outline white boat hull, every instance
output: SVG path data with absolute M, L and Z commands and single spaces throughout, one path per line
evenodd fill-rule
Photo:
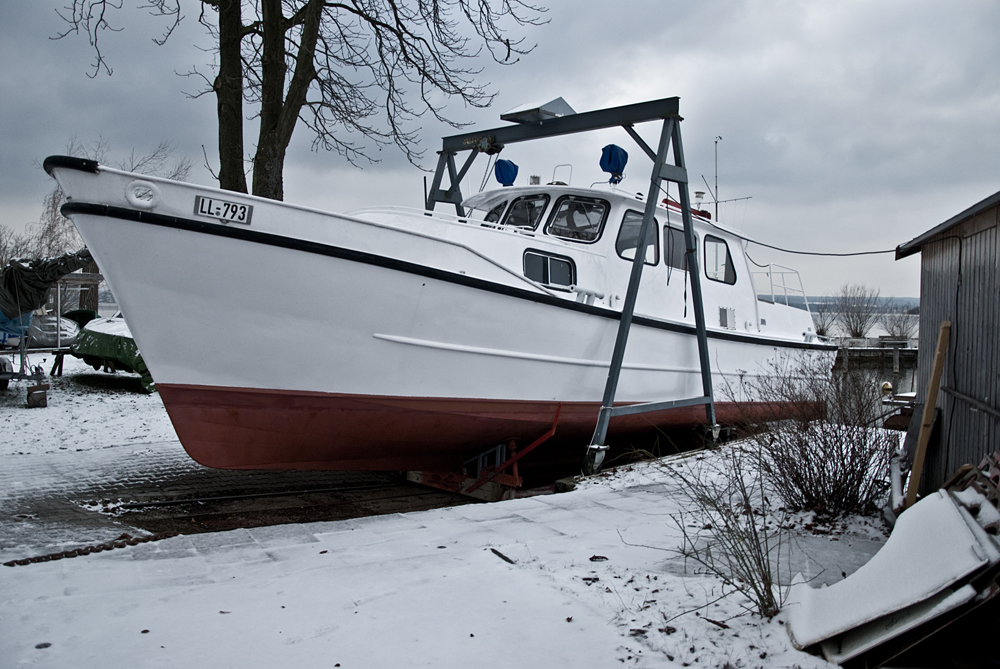
M 212 189 L 158 181 L 155 211 L 141 211 L 118 195 L 134 176 L 57 169 L 55 175 L 74 201 L 67 209 L 117 298 L 181 440 L 192 457 L 208 466 L 234 468 L 453 469 L 478 451 L 510 438 L 530 441 L 549 428 L 560 405 L 559 436 L 578 439 L 581 449 L 595 424 L 618 326 L 618 314 L 610 309 L 567 300 L 531 285 L 460 244 L 446 245 L 442 260 L 441 242 L 413 232 L 229 193 L 225 197 L 254 203 L 253 227 L 197 219 L 188 213 L 194 196 Z M 637 317 L 630 336 L 617 398 L 622 403 L 688 398 L 702 395 L 696 338 L 690 325 Z M 715 332 L 708 340 L 718 396 L 726 397 L 726 384 L 788 347 L 817 350 L 816 346 Z M 668 424 L 693 425 L 706 420 L 703 406 L 614 419 L 610 435 Z M 720 401 L 719 420 L 735 421 L 746 407 Z M 434 257 L 438 267 L 417 261 Z

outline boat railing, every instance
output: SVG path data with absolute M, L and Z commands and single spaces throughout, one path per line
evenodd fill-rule
M 758 300 L 787 306 L 804 307 L 806 311 L 810 312 L 809 304 L 804 289 L 799 271 L 785 266 L 771 263 L 756 271 L 751 271 L 755 291 Z

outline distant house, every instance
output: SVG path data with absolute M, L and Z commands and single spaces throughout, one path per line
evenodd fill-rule
M 962 464 L 978 465 L 984 456 L 1000 447 L 1000 271 L 1000 239 L 997 232 L 1000 219 L 1000 196 L 998 192 L 897 248 L 896 260 L 917 253 L 921 253 L 921 281 L 917 401 L 922 403 L 926 396 L 940 324 L 946 319 L 952 322 L 951 337 L 937 402 L 940 412 L 938 441 L 928 449 L 924 487 L 931 490 L 941 485 Z

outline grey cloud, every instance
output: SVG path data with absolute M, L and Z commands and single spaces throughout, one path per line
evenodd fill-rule
M 523 33 L 539 47 L 511 68 L 485 63 L 481 79 L 499 93 L 493 108 L 481 110 L 449 104 L 446 115 L 482 128 L 499 124 L 499 113 L 524 102 L 564 96 L 578 111 L 680 95 L 685 147 L 693 189 L 702 189 L 701 175 L 714 179 L 714 137 L 719 135 L 719 176 L 722 198 L 753 196 L 750 202 L 723 207 L 732 222 L 765 239 L 809 249 L 841 251 L 902 243 L 1000 188 L 1000 83 L 998 79 L 1000 4 L 972 0 L 955 2 L 699 2 L 551 0 L 548 24 Z M 150 42 L 162 25 L 138 11 L 120 13 L 126 30 L 103 37 L 115 75 L 86 78 L 91 52 L 83 39 L 48 40 L 60 27 L 52 9 L 36 3 L 5 3 L 0 10 L 0 57 L 15 65 L 0 72 L 0 120 L 7 136 L 0 148 L 0 214 L 25 211 L 52 186 L 35 164 L 48 153 L 60 152 L 72 136 L 88 142 L 101 135 L 119 152 L 151 146 L 166 138 L 200 166 L 202 144 L 215 157 L 214 98 L 186 99 L 198 82 L 174 75 L 196 66 L 208 73 L 207 39 L 192 13 L 164 48 Z M 336 155 L 311 151 L 309 131 L 300 125 L 289 151 L 286 178 L 300 180 L 285 191 L 336 208 L 390 202 L 418 206 L 423 174 L 392 147 L 376 153 L 382 161 L 357 173 Z M 556 163 L 572 163 L 576 184 L 602 179 L 596 160 L 603 142 L 616 141 L 632 154 L 626 186 L 642 192 L 648 188 L 648 163 L 623 132 L 609 131 L 598 136 L 508 148 L 504 155 L 522 164 L 522 173 L 549 176 Z M 754 255 L 804 267 L 816 292 L 834 290 L 842 275 L 886 286 L 885 293 L 917 294 L 913 267 L 888 260 L 807 261 L 761 250 Z M 428 154 L 423 166 L 432 168 L 440 136 L 459 132 L 430 118 L 414 120 Z M 477 190 L 487 163 L 480 158 L 468 183 Z M 192 179 L 211 184 L 209 173 L 199 167 Z M 338 198 L 336 183 L 349 183 L 351 192 Z M 247 150 L 252 150 L 255 125 L 247 128 Z

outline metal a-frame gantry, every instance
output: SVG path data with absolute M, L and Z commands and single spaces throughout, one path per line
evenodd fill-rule
M 707 421 L 714 437 L 718 435 L 698 257 L 691 215 L 687 175 L 680 133 L 679 98 L 674 97 L 596 111 L 552 117 L 483 131 L 467 133 L 444 138 L 437 167 L 426 202 L 426 210 L 433 210 L 436 202 L 453 203 L 459 216 L 464 216 L 460 183 L 480 152 L 492 155 L 500 152 L 506 144 L 621 126 L 654 162 L 639 235 L 639 247 L 634 258 L 605 390 L 594 435 L 587 449 L 584 467 L 588 473 L 595 473 L 602 464 L 607 447 L 605 443 L 611 417 L 705 404 Z M 653 222 L 662 180 L 678 184 L 686 248 L 686 260 L 690 272 L 703 395 L 687 399 L 614 406 L 614 402 L 644 263 L 648 234 Z M 657 150 L 652 150 L 634 129 L 633 124 L 661 120 L 662 127 Z M 455 158 L 461 151 L 472 151 L 460 170 L 457 169 Z M 450 181 L 450 187 L 443 191 L 441 184 L 446 171 Z M 672 152 L 673 162 L 667 159 Z

